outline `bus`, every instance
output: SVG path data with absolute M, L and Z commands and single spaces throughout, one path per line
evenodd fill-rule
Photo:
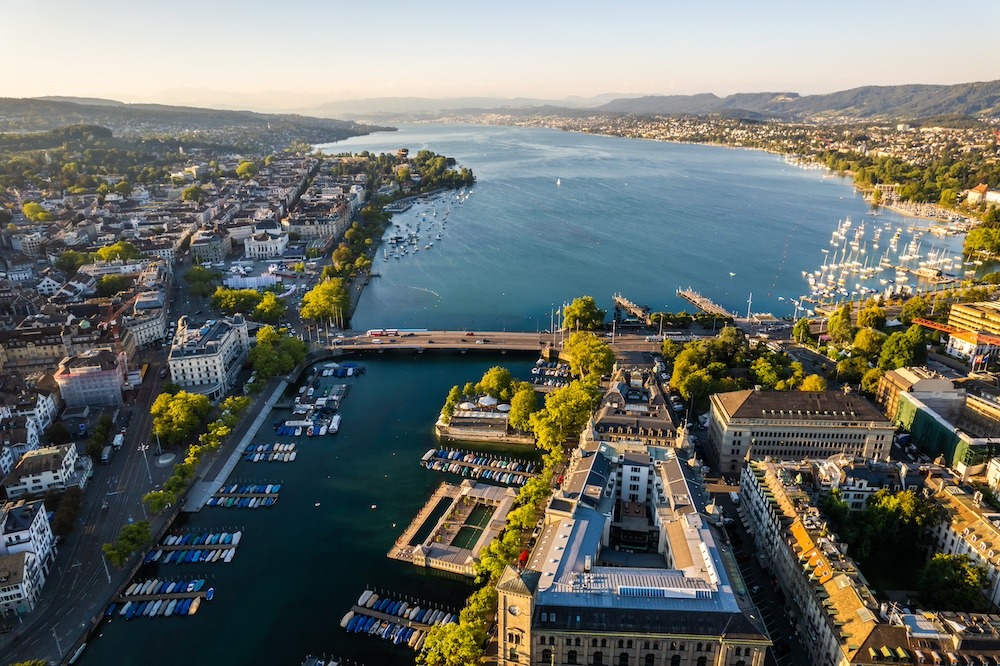
M 385 336 L 394 337 L 399 337 L 399 329 L 371 329 L 367 331 L 366 335 L 370 337 L 381 337 Z
M 141 366 L 140 373 L 140 380 L 144 380 L 146 376 L 146 374 L 149 368 L 149 364 L 144 364 Z

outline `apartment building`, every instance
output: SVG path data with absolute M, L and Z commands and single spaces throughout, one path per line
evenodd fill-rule
M 120 406 L 122 402 L 122 393 L 127 373 L 125 355 L 113 353 L 110 349 L 102 349 L 88 351 L 75 356 L 68 356 L 61 361 L 54 377 L 60 388 L 60 392 L 67 407 L 90 406 Z

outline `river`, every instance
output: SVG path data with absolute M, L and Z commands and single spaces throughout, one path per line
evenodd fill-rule
M 742 309 L 752 291 L 755 309 L 790 315 L 788 300 L 805 292 L 801 271 L 817 268 L 839 219 L 869 220 L 867 206 L 845 181 L 788 165 L 778 157 L 760 152 L 593 136 L 540 129 L 417 125 L 396 132 L 356 138 L 326 147 L 330 152 L 429 148 L 473 169 L 479 180 L 461 204 L 452 197 L 398 215 L 391 233 L 424 217 L 419 252 L 383 262 L 381 251 L 374 267 L 381 275 L 366 288 L 355 315 L 354 328 L 404 327 L 533 330 L 548 328 L 552 306 L 588 293 L 608 308 L 614 291 L 659 310 L 690 308 L 673 294 L 677 286 L 693 287 L 731 309 Z M 149 576 L 208 576 L 217 596 L 193 617 L 115 620 L 103 626 L 78 663 L 156 666 L 179 663 L 299 664 L 304 655 L 325 653 L 371 665 L 412 663 L 412 653 L 379 640 L 345 634 L 338 621 L 367 585 L 444 604 L 460 604 L 469 589 L 464 583 L 387 559 L 384 554 L 443 476 L 418 467 L 419 457 L 434 444 L 432 424 L 450 386 L 476 380 L 489 366 L 502 363 L 527 379 L 532 357 L 437 355 L 394 357 L 362 357 L 369 372 L 355 380 L 342 408 L 343 425 L 338 436 L 301 440 L 299 458 L 291 464 L 238 464 L 232 480 L 282 482 L 282 496 L 274 508 L 254 511 L 208 508 L 187 518 L 182 528 L 245 531 L 233 563 L 150 567 Z M 878 221 L 906 227 L 913 220 L 885 211 Z M 257 442 L 273 441 L 274 435 L 265 427 Z M 268 421 L 288 416 L 278 411 Z

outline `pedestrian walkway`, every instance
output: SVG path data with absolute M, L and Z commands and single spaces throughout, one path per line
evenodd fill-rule
M 232 471 L 243 456 L 243 451 L 256 435 L 261 426 L 268 417 L 275 404 L 284 392 L 288 384 L 287 380 L 281 380 L 263 406 L 218 473 L 213 479 L 196 482 L 189 493 L 183 509 L 186 512 L 198 512 L 204 507 L 207 501 L 227 480 Z

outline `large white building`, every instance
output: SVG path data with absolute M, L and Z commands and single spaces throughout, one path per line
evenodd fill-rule
M 42 501 L 27 502 L 19 501 L 0 504 L 0 591 L 0 613 L 21 615 L 32 611 L 54 561 L 56 554 L 53 535 L 46 516 L 46 511 Z
M 180 318 L 168 359 L 172 381 L 186 390 L 206 395 L 213 400 L 220 399 L 232 387 L 249 351 L 249 337 L 247 323 L 240 313 L 232 317 L 209 321 L 197 328 L 184 316 Z
M 259 231 L 244 240 L 245 255 L 247 259 L 268 259 L 281 257 L 287 248 L 289 238 L 287 232 Z
M 54 377 L 60 388 L 60 392 L 67 407 L 88 406 L 120 406 L 122 402 L 122 394 L 126 373 L 126 359 L 124 353 L 116 354 L 107 349 L 88 350 L 81 354 L 64 358 L 60 363 Z
M 735 472 L 746 458 L 758 459 L 767 456 L 784 459 L 825 458 L 838 453 L 846 453 L 868 459 L 887 459 L 893 439 L 894 427 L 871 403 L 861 396 L 834 391 L 813 392 L 791 391 L 761 391 L 750 389 L 711 395 L 709 446 L 705 447 L 707 455 L 722 473 Z
M 508 568 L 498 583 L 498 663 L 502 665 L 599 664 L 713 666 L 761 666 L 770 644 L 735 566 L 728 569 L 717 530 L 710 523 L 706 499 L 695 468 L 678 458 L 672 450 L 623 445 L 603 444 L 574 456 L 563 484 L 551 497 L 537 541 L 523 569 Z
M 8 499 L 16 499 L 25 495 L 41 494 L 53 490 L 61 491 L 73 486 L 84 488 L 90 466 L 88 458 L 79 458 L 76 445 L 71 443 L 58 446 L 41 448 L 24 454 L 13 469 L 4 479 L 2 484 Z

